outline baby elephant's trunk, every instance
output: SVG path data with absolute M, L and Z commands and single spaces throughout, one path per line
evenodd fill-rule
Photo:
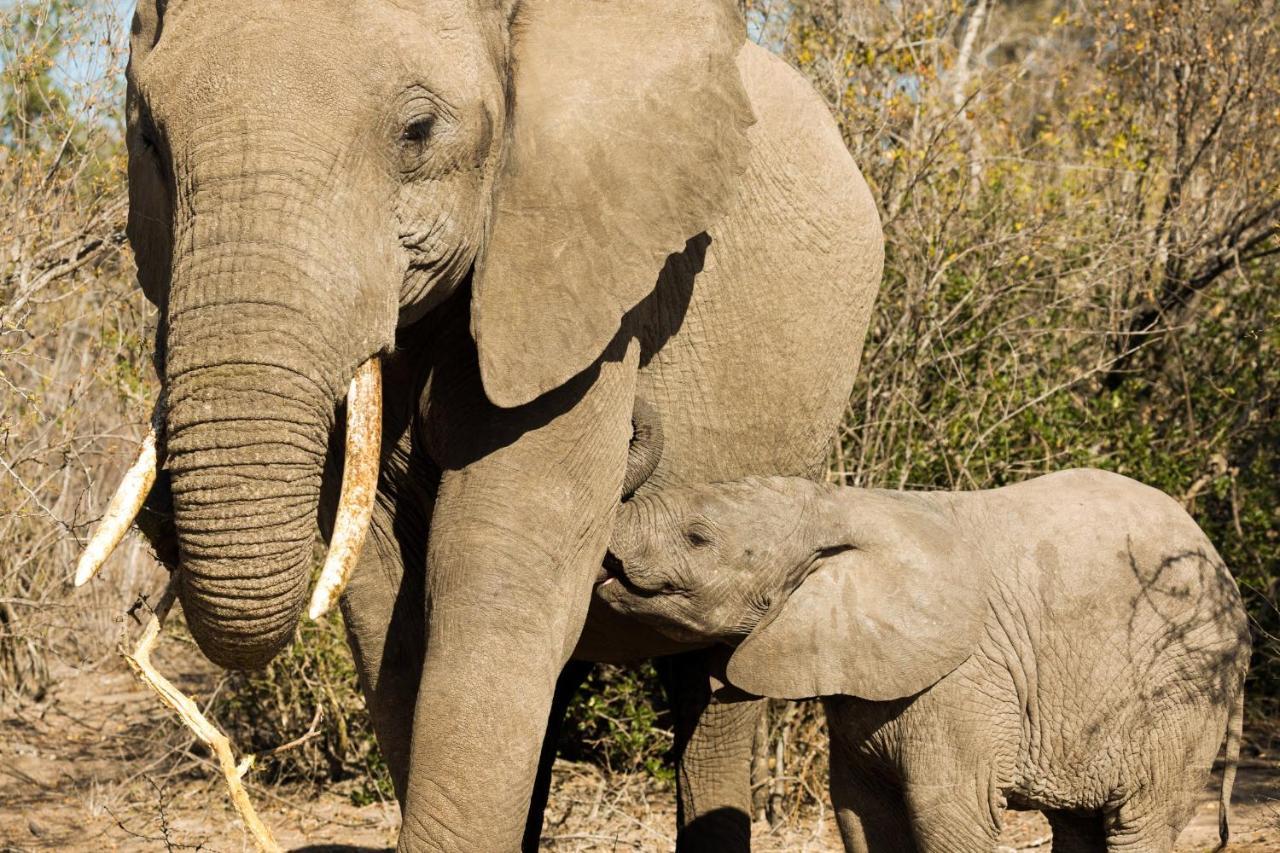
M 622 492 L 623 499 L 632 495 L 646 482 L 656 469 L 662 455 L 663 437 L 660 419 L 655 409 L 642 398 L 637 397 L 634 402 L 632 418 L 633 435 L 629 448 Z

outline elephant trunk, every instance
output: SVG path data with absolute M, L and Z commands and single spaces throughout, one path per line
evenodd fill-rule
M 395 291 L 385 279 L 387 243 L 372 236 L 374 218 L 356 187 L 333 179 L 338 153 L 290 128 L 256 126 L 211 130 L 199 156 L 181 161 L 171 278 L 167 301 L 164 355 L 165 446 L 181 575 L 179 594 L 192 634 L 211 661 L 230 668 L 255 668 L 268 662 L 288 641 L 303 610 L 311 573 L 323 474 L 336 414 L 354 376 L 375 400 L 381 393 L 365 365 L 391 341 L 396 317 Z M 372 453 L 360 454 L 361 511 L 339 505 L 335 538 L 343 557 L 327 574 L 325 604 L 336 596 L 359 547 L 372 504 L 378 452 L 375 440 Z M 281 169 L 281 151 L 299 152 L 287 169 Z M 361 421 L 367 434 L 370 408 L 365 405 Z M 374 435 L 381 420 L 373 410 Z
M 170 381 L 167 450 L 181 567 L 180 597 L 191 632 L 210 661 L 229 668 L 253 668 L 266 664 L 288 641 L 304 605 L 311 567 L 322 472 L 332 418 L 332 395 L 302 375 L 284 366 L 228 361 L 181 373 Z
M 664 439 L 659 415 L 652 405 L 638 396 L 633 403 L 632 422 L 632 438 L 628 448 L 627 462 L 622 489 L 623 499 L 630 497 L 646 482 L 656 469 L 661 459 Z
M 358 554 L 372 510 L 379 459 L 380 387 L 377 357 L 393 340 L 397 312 L 396 291 L 387 277 L 391 244 L 375 235 L 374 217 L 356 186 L 332 180 L 338 155 L 295 131 L 237 126 L 211 131 L 198 159 L 180 159 L 171 263 L 160 354 L 164 403 L 156 424 L 157 452 L 140 456 L 77 573 L 77 583 L 89 579 L 126 528 L 162 458 L 170 491 L 182 606 L 193 635 L 211 661 L 233 669 L 261 667 L 287 643 L 306 603 L 323 474 L 338 405 L 350 394 L 347 454 L 331 552 L 311 612 L 319 617 L 337 597 Z M 286 171 L 279 166 L 281 151 L 301 152 Z
M 192 495 L 186 515 L 187 555 L 205 548 L 209 554 L 180 558 L 175 527 L 142 510 L 144 502 L 162 501 L 173 517 L 174 490 L 169 475 L 156 485 L 158 470 L 167 458 L 155 425 L 164 409 L 158 407 L 136 458 L 117 489 L 98 528 L 81 557 L 74 582 L 78 587 L 92 578 L 135 520 L 157 549 L 157 556 L 173 571 L 184 565 L 183 580 L 194 575 L 187 607 L 200 603 L 217 614 L 220 602 L 244 612 L 239 602 L 262 602 L 263 596 L 227 595 L 235 581 L 259 576 L 232 572 L 199 570 L 200 562 L 216 566 L 219 553 L 245 529 L 274 531 L 276 537 L 250 541 L 293 545 L 295 550 L 303 550 L 302 534 L 293 535 L 295 519 L 289 515 L 272 525 L 269 515 L 260 524 L 245 528 L 217 522 L 238 510 L 246 517 L 253 517 L 255 502 L 261 501 L 271 512 L 281 505 L 314 506 L 315 493 L 306 491 L 306 449 L 297 464 L 299 488 L 287 490 L 251 488 L 249 496 L 231 504 L 201 498 L 211 492 L 202 486 L 199 475 L 180 478 Z M 309 615 L 314 619 L 323 615 L 342 592 L 360 552 L 372 513 L 380 461 L 381 401 L 380 361 L 375 356 L 359 367 L 347 396 L 347 436 L 343 478 L 329 551 L 312 597 Z M 285 640 L 270 615 L 293 611 L 287 587 L 281 595 L 264 597 L 281 599 L 281 607 L 273 611 L 268 600 L 262 618 L 246 632 L 248 643 L 209 618 L 200 632 L 200 616 L 188 615 L 198 636 L 210 638 L 201 644 L 211 657 L 230 666 L 251 666 L 270 657 Z M 275 477 L 260 463 L 217 462 L 210 446 L 201 447 L 200 426 L 192 426 L 195 435 L 177 467 L 207 475 L 221 467 L 234 469 L 226 484 L 257 476 L 260 482 L 287 482 L 278 472 Z M 263 564 L 272 582 L 280 575 L 287 582 L 298 575 L 285 550 L 282 573 L 270 572 L 270 561 Z M 230 657 L 214 657 L 213 649 L 231 645 Z M 284 635 L 292 622 L 284 619 Z M 270 419 L 260 421 L 269 428 Z
M 311 572 L 322 478 L 337 406 L 346 394 L 353 373 L 376 347 L 368 345 L 358 302 L 362 275 L 331 238 L 321 241 L 323 223 L 302 216 L 284 228 L 246 212 L 249 202 L 266 203 L 231 179 L 192 199 L 196 214 L 181 233 L 167 312 L 167 350 L 165 358 L 165 444 L 181 570 L 180 597 L 191 631 L 209 660 L 231 669 L 262 667 L 287 643 L 304 607 Z
M 643 589 L 656 589 L 661 587 L 660 579 L 656 581 L 655 554 L 652 548 L 656 531 L 661 531 L 674 522 L 661 492 L 648 494 L 625 502 L 618 508 L 611 534 L 605 561 L 607 575 L 624 581 L 629 585 Z

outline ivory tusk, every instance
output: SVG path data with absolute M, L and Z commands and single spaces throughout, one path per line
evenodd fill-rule
M 380 461 L 381 406 L 382 401 L 380 363 L 376 356 L 361 364 L 352 380 L 347 397 L 347 419 L 345 453 L 341 491 L 328 553 L 310 602 L 309 615 L 314 621 L 324 615 L 341 594 L 353 570 L 368 530 L 375 499 Z
M 126 534 L 144 503 L 156 478 L 159 462 L 157 446 L 157 432 L 154 420 L 142 442 L 136 459 L 126 472 L 110 501 L 103 517 L 78 561 L 74 581 L 76 587 L 82 586 L 94 577 Z

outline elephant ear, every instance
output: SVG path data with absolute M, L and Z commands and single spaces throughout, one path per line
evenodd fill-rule
M 129 152 L 128 171 L 129 208 L 126 231 L 135 256 L 138 282 L 148 300 L 163 310 L 170 260 L 170 226 L 171 204 L 161 171 L 162 165 L 143 141 L 144 116 L 136 79 L 137 72 L 160 38 L 166 3 L 162 0 L 144 0 L 137 5 L 131 26 L 129 67 L 126 76 L 126 145 Z
M 793 699 L 834 695 L 849 695 L 877 701 L 906 697 L 922 691 L 952 671 L 971 655 L 982 633 L 987 612 L 988 565 L 958 539 L 954 524 L 911 507 L 887 525 L 876 511 L 857 519 L 854 535 L 846 537 L 839 553 L 823 558 L 799 586 L 733 653 L 725 673 L 732 684 L 755 695 Z M 876 530 L 869 544 L 867 529 Z
M 485 391 L 492 402 L 507 407 L 523 404 L 583 371 L 603 352 L 618 330 L 622 315 L 652 291 L 666 258 L 724 215 L 748 156 L 747 129 L 755 120 L 734 60 L 745 35 L 735 4 L 726 0 L 526 0 L 515 7 L 510 25 L 513 99 L 504 164 L 496 182 L 487 242 L 474 271 L 472 324 Z

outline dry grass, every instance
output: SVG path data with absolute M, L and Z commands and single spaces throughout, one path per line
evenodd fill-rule
M 148 588 L 155 575 L 143 550 L 133 541 L 113 561 L 106 582 L 72 597 L 66 587 L 82 536 L 99 514 L 123 460 L 140 434 L 152 388 L 148 356 L 150 311 L 132 282 L 132 264 L 125 246 L 123 164 L 117 129 L 122 61 L 119 20 L 95 5 L 76 11 L 57 3 L 20 2 L 0 12 L 0 49 L 5 111 L 0 132 L 7 144 L 0 154 L 0 543 L 0 693 L 39 694 L 48 684 L 48 657 L 94 658 L 109 653 L 116 634 L 111 624 L 135 591 Z M 96 44 L 110 32 L 115 43 Z

